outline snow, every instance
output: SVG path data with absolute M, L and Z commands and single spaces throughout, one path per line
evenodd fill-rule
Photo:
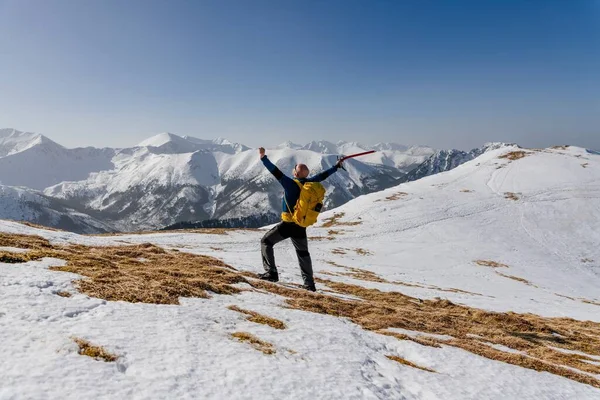
M 223 138 L 208 140 L 168 133 L 162 133 L 146 139 L 133 148 L 120 149 L 66 148 L 40 134 L 1 129 L 0 134 L 0 183 L 10 188 L 23 187 L 43 192 L 47 196 L 65 201 L 82 216 L 86 211 L 88 220 L 102 219 L 103 223 L 87 224 L 99 226 L 103 229 L 129 231 L 161 228 L 183 220 L 192 221 L 211 219 L 242 218 L 269 214 L 280 193 L 280 189 L 259 161 L 255 150 Z M 408 148 L 397 144 L 380 143 L 381 152 L 349 161 L 347 165 L 350 176 L 332 179 L 326 184 L 328 189 L 326 207 L 335 207 L 363 193 L 381 189 L 392 185 L 409 170 L 425 160 L 434 150 L 423 147 Z M 288 142 L 268 153 L 286 173 L 298 162 L 306 162 L 315 173 L 334 165 L 338 154 L 360 152 L 370 148 L 357 142 L 336 142 L 315 141 L 303 146 Z M 37 223 L 55 224 L 60 219 L 54 218 L 44 219 L 35 207 L 48 207 L 47 201 L 36 194 L 33 209 L 23 213 L 15 204 L 0 204 L 0 208 L 19 211 L 0 213 L 0 217 L 22 219 Z
M 47 259 L 21 264 L 0 264 L 0 398 L 112 398 L 367 399 L 518 399 L 600 398 L 600 390 L 564 378 L 487 359 L 453 347 L 432 348 L 366 331 L 346 319 L 282 308 L 280 296 L 248 291 L 235 296 L 215 295 L 209 299 L 182 298 L 179 306 L 110 302 L 79 294 L 71 282 L 78 276 L 46 269 L 61 264 L 61 260 Z M 600 157 L 578 148 L 537 151 L 520 160 L 510 161 L 498 157 L 518 148 L 495 149 L 451 171 L 358 198 L 321 216 L 321 221 L 343 211 L 343 222 L 361 221 L 359 225 L 334 227 L 343 232 L 332 241 L 310 241 L 315 273 L 340 271 L 325 261 L 368 270 L 388 280 L 421 283 L 424 288 L 360 281 L 364 286 L 401 292 L 421 298 L 443 297 L 462 304 L 494 311 L 529 312 L 546 316 L 566 316 L 582 320 L 600 321 L 599 307 L 577 300 L 583 298 L 599 302 L 600 270 L 600 202 Z M 218 257 L 240 270 L 260 272 L 259 242 L 264 231 L 233 231 L 225 235 L 166 233 L 97 237 L 37 229 L 14 222 L 0 221 L 1 232 L 37 234 L 57 244 L 114 245 L 150 242 L 168 248 Z M 116 363 L 105 363 L 79 356 L 71 337 L 82 337 L 121 356 Z M 275 247 L 282 281 L 301 282 L 294 249 L 287 243 Z M 226 308 L 233 304 L 283 320 L 289 328 L 281 331 L 247 321 L 242 315 Z M 235 331 L 247 331 L 275 345 L 278 353 L 270 357 L 228 337 Z M 240 159 L 222 156 L 226 170 L 251 175 L 259 168 L 249 167 L 242 152 Z M 475 259 L 491 260 L 509 265 L 498 272 L 527 279 L 532 286 L 498 275 L 494 269 L 474 264 Z M 290 167 L 294 160 L 290 148 L 270 151 L 273 161 L 286 160 L 282 167 Z M 387 359 L 385 355 L 396 355 L 437 373 L 415 369 Z M 307 151 L 300 156 L 317 169 L 321 158 Z M 309 227 L 309 236 L 326 236 L 331 227 Z M 161 155 L 149 152 L 142 155 L 155 161 L 154 168 L 161 168 Z M 484 295 L 439 291 L 431 287 L 454 288 Z M 171 166 L 171 176 L 185 164 L 184 154 L 180 162 Z M 518 193 L 518 201 L 505 198 L 505 192 Z M 74 294 L 69 299 L 55 295 L 59 290 Z M 331 254 L 334 248 L 350 249 L 344 254 Z M 369 255 L 358 255 L 356 248 L 366 249 Z M 358 282 L 339 275 L 335 280 Z M 511 349 L 489 344 L 503 352 Z M 407 194 L 390 201 L 400 191 Z M 422 332 L 401 331 L 412 336 Z
M 44 136 L 39 134 L 22 132 L 4 129 L 0 131 L 0 183 L 9 186 L 25 186 L 33 189 L 40 190 L 52 185 L 65 181 L 86 179 L 91 172 L 109 169 L 113 167 L 111 160 L 115 153 L 116 149 L 107 149 L 83 148 L 67 149 Z

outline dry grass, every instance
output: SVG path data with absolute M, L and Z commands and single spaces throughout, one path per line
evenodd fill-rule
M 320 272 L 323 274 L 333 276 L 347 276 L 357 280 L 390 284 L 395 285 L 399 285 L 409 287 L 415 287 L 440 291 L 445 292 L 459 293 L 479 296 L 483 296 L 482 294 L 476 293 L 454 288 L 443 288 L 433 285 L 428 285 L 413 283 L 409 283 L 401 281 L 392 281 L 385 279 L 373 272 L 359 268 L 344 266 L 331 261 L 326 261 L 328 264 L 345 269 L 345 272 L 332 273 L 328 272 Z
M 246 342 L 250 344 L 254 348 L 264 353 L 264 354 L 271 355 L 276 353 L 274 346 L 270 343 L 263 341 L 255 336 L 249 333 L 245 332 L 236 332 L 231 334 L 232 337 L 242 342 Z
M 8 263 L 12 264 L 17 263 L 24 263 L 31 260 L 30 256 L 28 254 L 24 253 L 17 253 L 6 251 L 0 251 L 0 263 Z
M 253 322 L 273 327 L 273 328 L 282 330 L 287 328 L 285 324 L 281 321 L 277 319 L 269 317 L 253 311 L 243 309 L 236 306 L 232 305 L 227 308 L 229 309 L 246 315 L 248 315 L 247 320 Z
M 72 296 L 71 293 L 63 291 L 59 291 L 55 293 L 57 295 L 61 297 L 68 298 Z
M 334 226 L 353 226 L 358 225 L 362 223 L 362 221 L 346 222 L 340 222 L 339 219 L 343 217 L 344 217 L 345 213 L 341 212 L 343 213 L 335 213 L 332 217 L 325 219 L 321 226 L 326 228 Z
M 600 302 L 593 301 L 588 299 L 581 299 L 582 302 L 588 304 L 597 305 L 595 306 L 600 306 Z
M 503 159 L 507 159 L 512 161 L 520 159 L 525 157 L 532 153 L 530 153 L 523 151 L 513 151 L 508 153 L 498 157 L 498 158 Z
M 308 239 L 313 240 L 321 241 L 324 240 L 330 240 L 330 241 L 335 239 L 334 237 L 330 236 L 310 236 L 312 237 L 308 237 Z
M 505 192 L 504 195 L 505 198 L 508 199 L 515 201 L 519 200 L 519 198 L 517 194 L 512 192 Z
M 534 285 L 529 281 L 523 278 L 517 277 L 512 275 L 504 274 L 500 272 L 496 271 L 497 274 L 506 278 L 514 280 L 525 284 L 529 286 L 536 287 L 538 286 Z
M 378 282 L 383 283 L 391 283 L 385 279 L 380 277 L 373 272 L 358 268 L 344 267 L 348 272 L 340 272 L 339 275 L 349 276 L 354 279 L 366 281 Z
M 115 362 L 118 358 L 117 356 L 112 354 L 100 346 L 96 346 L 83 339 L 74 337 L 73 339 L 79 347 L 78 354 L 87 356 L 91 357 L 97 360 L 102 360 L 106 362 Z
M 403 358 L 396 356 L 394 356 L 386 355 L 387 358 L 391 360 L 395 361 L 401 364 L 414 368 L 422 370 L 429 372 L 436 373 L 436 371 L 417 365 Z
M 347 268 L 347 267 L 337 263 L 333 261 L 325 261 L 326 263 L 336 267 L 343 268 Z
M 548 346 L 579 351 L 592 355 L 600 355 L 600 324 L 588 321 L 584 322 L 566 318 L 545 318 L 530 314 L 504 313 L 495 313 L 455 304 L 447 300 L 421 300 L 396 292 L 386 292 L 338 282 L 320 280 L 336 292 L 360 298 L 364 301 L 353 301 L 317 294 L 308 295 L 295 290 L 279 291 L 281 295 L 288 297 L 287 304 L 291 308 L 348 318 L 364 328 L 388 335 L 429 345 L 440 343 L 455 346 L 485 357 L 536 370 L 549 372 L 600 388 L 600 380 L 585 373 L 600 373 L 600 366 L 585 363 L 582 356 L 563 353 Z M 448 335 L 455 338 L 447 341 L 430 338 L 410 338 L 405 335 L 388 332 L 381 332 L 391 327 L 434 334 Z M 526 353 L 521 355 L 504 352 L 492 348 L 484 342 L 502 345 Z
M 493 268 L 508 268 L 508 265 L 500 263 L 494 261 L 486 260 L 477 260 L 473 261 L 478 265 L 481 266 L 485 266 Z
M 13 253 L 13 256 L 22 256 L 37 259 L 43 257 L 52 257 L 62 259 L 68 263 L 64 266 L 49 268 L 57 271 L 70 272 L 82 275 L 87 278 L 76 282 L 77 289 L 88 295 L 108 300 L 162 304 L 179 304 L 179 297 L 195 297 L 208 298 L 208 292 L 223 294 L 232 294 L 241 292 L 232 285 L 247 281 L 232 268 L 216 258 L 200 255 L 172 251 L 168 252 L 161 248 L 150 244 L 123 246 L 92 247 L 79 245 L 53 246 L 46 240 L 35 236 L 0 234 L 0 246 L 18 247 L 32 249 L 27 253 Z
M 224 249 L 219 247 L 210 246 L 209 248 L 212 250 L 217 251 L 224 251 Z
M 576 301 L 576 299 L 572 297 L 564 295 L 559 294 L 557 293 L 553 293 L 557 296 L 569 299 L 575 301 Z
M 361 248 L 355 248 L 354 251 L 359 255 L 364 255 L 364 256 L 368 255 L 372 255 L 373 253 L 365 249 Z
M 209 291 L 231 295 L 240 291 L 232 284 L 247 282 L 256 289 L 285 297 L 286 306 L 295 309 L 347 318 L 365 329 L 427 345 L 443 344 L 461 348 L 484 357 L 540 371 L 545 371 L 600 388 L 600 380 L 588 374 L 600 374 L 600 366 L 587 363 L 589 356 L 563 353 L 560 349 L 582 352 L 591 356 L 600 356 L 600 323 L 563 318 L 546 318 L 530 314 L 496 313 L 457 304 L 441 299 L 423 300 L 405 295 L 399 292 L 385 292 L 345 283 L 319 279 L 320 284 L 337 293 L 360 299 L 354 300 L 289 288 L 268 282 L 245 278 L 243 274 L 213 258 L 177 252 L 169 252 L 150 244 L 117 247 L 53 246 L 44 239 L 33 236 L 0 234 L 0 245 L 31 249 L 30 253 L 64 259 L 68 265 L 53 269 L 78 273 L 88 278 L 78 282 L 79 290 L 89 295 L 109 300 L 141 301 L 151 303 L 176 304 L 179 296 L 207 297 Z M 236 332 L 232 337 L 249 343 L 266 354 L 273 354 L 275 350 L 272 345 L 244 332 Z M 452 336 L 450 340 L 431 338 L 409 338 L 400 334 L 384 333 L 388 328 L 399 328 L 419 332 Z M 501 344 L 524 354 L 514 354 L 494 349 L 485 343 Z M 477 264 L 495 268 L 507 266 L 496 262 L 485 261 Z M 137 260 L 141 257 L 146 258 L 145 263 Z
M 404 192 L 397 192 L 390 196 L 388 196 L 384 199 L 387 201 L 391 201 L 398 200 L 406 196 L 408 196 L 408 193 Z
M 465 193 L 472 193 L 475 191 L 467 189 L 463 189 L 461 190 L 460 191 L 460 192 Z
M 335 230 L 331 229 L 330 231 L 329 229 L 327 233 L 330 235 L 343 235 L 344 233 L 338 230 Z
M 585 258 L 581 259 L 581 262 L 584 263 L 590 263 L 594 262 L 594 260 L 589 258 Z
M 343 255 L 347 254 L 345 250 L 345 249 L 340 248 L 336 248 L 331 251 L 332 254 Z
M 590 164 L 588 163 L 583 163 L 580 165 L 584 168 L 588 168 L 586 167 Z
M 438 340 L 429 337 L 421 336 L 411 336 L 401 333 L 394 332 L 382 330 L 376 332 L 386 336 L 391 336 L 396 338 L 400 340 L 405 340 L 412 341 L 423 346 L 438 348 L 442 348 Z
M 560 150 L 566 150 L 571 146 L 569 145 L 555 145 L 557 146 L 552 146 L 551 149 Z
M 60 250 L 55 257 L 67 260 L 67 265 L 60 267 L 51 267 L 52 270 L 76 273 L 89 278 L 76 282 L 79 290 L 89 295 L 109 300 L 162 304 L 179 304 L 179 297 L 209 297 L 208 292 L 223 294 L 239 293 L 239 290 L 231 285 L 247 281 L 243 277 L 221 261 L 211 257 L 180 252 L 167 252 L 161 248 L 150 244 L 114 247 L 91 247 L 72 245 Z M 139 257 L 144 257 L 145 261 L 139 261 Z

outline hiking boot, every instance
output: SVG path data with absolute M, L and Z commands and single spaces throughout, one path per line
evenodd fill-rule
M 316 288 L 314 283 L 306 283 L 301 286 L 301 287 L 306 290 L 313 292 L 316 292 Z
M 277 271 L 269 271 L 258 275 L 257 277 L 262 280 L 270 281 L 271 282 L 278 282 L 279 280 Z

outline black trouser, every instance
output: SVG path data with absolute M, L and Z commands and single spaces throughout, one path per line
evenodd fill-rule
M 277 271 L 275 263 L 273 247 L 276 244 L 290 237 L 295 248 L 301 270 L 302 276 L 305 284 L 314 284 L 311 258 L 308 249 L 306 229 L 292 222 L 281 222 L 265 234 L 261 241 L 261 248 L 263 265 L 266 272 Z

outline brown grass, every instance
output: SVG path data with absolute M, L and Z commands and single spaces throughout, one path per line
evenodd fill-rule
M 273 328 L 282 330 L 287 328 L 285 324 L 281 321 L 277 319 L 269 317 L 253 311 L 243 309 L 236 306 L 232 305 L 227 308 L 229 309 L 246 315 L 248 315 L 247 320 L 253 322 L 273 327 Z
M 331 229 L 330 231 L 329 229 L 327 233 L 330 235 L 343 235 L 344 233 L 338 230 L 335 230 Z
M 398 200 L 406 196 L 408 196 L 408 193 L 404 192 L 397 192 L 392 195 L 385 198 L 386 201 L 391 201 Z
M 343 217 L 344 217 L 345 213 L 341 212 L 342 213 L 335 213 L 332 217 L 325 219 L 321 226 L 322 227 L 326 227 L 324 228 L 335 226 L 353 226 L 358 225 L 362 223 L 362 221 L 346 222 L 340 222 L 339 219 Z
M 496 271 L 497 274 L 506 278 L 514 280 L 525 284 L 529 286 L 536 287 L 538 287 L 534 285 L 529 281 L 523 278 L 517 277 L 512 275 L 504 274 L 500 272 Z
M 571 146 L 569 145 L 555 145 L 557 146 L 552 146 L 551 149 L 560 150 L 566 150 Z
M 600 388 L 600 381 L 584 373 L 600 373 L 600 366 L 584 363 L 581 356 L 563 353 L 548 346 L 584 352 L 591 355 L 600 355 L 600 324 L 588 321 L 583 322 L 567 318 L 546 318 L 530 314 L 504 313 L 495 313 L 455 304 L 447 300 L 421 300 L 396 292 L 386 292 L 338 282 L 320 280 L 338 293 L 359 297 L 364 301 L 353 301 L 317 294 L 299 296 L 297 291 L 279 292 L 286 297 L 288 306 L 296 309 L 348 318 L 364 328 L 388 335 L 408 340 L 451 345 L 489 358 L 540 371 L 545 371 Z M 455 339 L 446 341 L 433 338 L 412 338 L 389 332 L 381 332 L 391 327 L 406 329 L 426 333 L 448 335 Z M 524 356 L 496 350 L 483 342 L 498 344 L 526 353 Z
M 28 254 L 24 253 L 17 253 L 6 251 L 0 251 L 0 263 L 24 263 L 31 260 L 30 256 Z
M 576 299 L 572 297 L 564 295 L 559 294 L 557 293 L 553 293 L 557 296 L 569 299 L 575 301 L 576 301 Z
M 483 266 L 485 266 L 493 268 L 508 268 L 508 265 L 489 260 L 477 260 L 473 261 L 478 265 Z
M 336 267 L 343 268 L 348 268 L 344 266 L 335 262 L 331 261 L 325 261 L 326 263 Z
M 588 304 L 597 305 L 595 306 L 600 306 L 600 302 L 593 301 L 588 299 L 581 299 L 582 302 Z
M 399 292 L 385 292 L 345 283 L 319 279 L 320 284 L 339 294 L 352 296 L 361 300 L 353 300 L 290 288 L 264 281 L 245 279 L 245 275 L 213 258 L 178 252 L 169 252 L 150 244 L 117 247 L 51 246 L 47 240 L 33 236 L 0 234 L 0 246 L 27 248 L 41 255 L 67 260 L 67 266 L 53 269 L 78 273 L 88 278 L 78 282 L 79 290 L 89 295 L 109 300 L 141 301 L 151 303 L 176 304 L 180 296 L 206 297 L 209 291 L 231 295 L 240 291 L 232 285 L 236 283 L 247 282 L 257 290 L 283 296 L 287 307 L 295 309 L 347 318 L 365 329 L 427 345 L 443 344 L 461 348 L 484 357 L 540 371 L 545 371 L 600 388 L 600 380 L 587 374 L 600 374 L 600 366 L 586 363 L 587 355 L 566 354 L 551 347 L 582 352 L 591 356 L 600 356 L 600 323 L 563 318 L 548 318 L 530 314 L 504 313 L 491 312 L 453 303 L 444 299 L 423 300 L 405 295 Z M 419 332 L 452 336 L 451 341 L 434 338 L 412 338 L 384 331 L 390 328 L 399 328 Z M 273 354 L 275 350 L 272 345 L 243 332 L 236 332 L 232 337 L 248 342 L 266 354 Z M 490 347 L 487 343 L 499 344 L 521 352 L 523 355 L 504 352 Z M 507 267 L 496 262 L 486 262 L 482 265 L 494 267 Z M 139 257 L 146 258 L 146 262 L 137 261 Z
M 371 255 L 373 254 L 369 251 L 362 248 L 355 248 L 354 251 L 359 255 Z
M 498 158 L 503 159 L 507 159 L 512 161 L 520 159 L 525 157 L 532 153 L 530 153 L 523 151 L 513 151 L 503 155 L 498 157 Z
M 93 345 L 89 342 L 83 339 L 74 337 L 73 339 L 79 347 L 78 354 L 87 356 L 91 357 L 97 360 L 102 360 L 106 362 L 115 362 L 118 358 L 117 356 L 112 354 L 106 350 L 102 347 Z
M 504 195 L 505 198 L 508 199 L 515 201 L 519 200 L 519 198 L 517 194 L 512 192 L 505 192 Z
M 417 365 L 405 359 L 398 356 L 396 356 L 386 355 L 387 358 L 391 360 L 395 361 L 401 364 L 414 368 L 422 370 L 429 372 L 436 373 L 436 371 Z
M 405 340 L 412 341 L 419 344 L 423 346 L 438 348 L 441 348 L 440 341 L 430 337 L 422 336 L 411 336 L 401 333 L 382 330 L 376 332 L 386 336 L 391 336 L 396 338 L 400 340 Z
M 336 248 L 331 251 L 332 254 L 344 255 L 347 254 L 345 250 L 345 249 L 340 248 Z
M 245 332 L 236 332 L 231 334 L 232 337 L 242 342 L 246 342 L 250 344 L 254 348 L 264 353 L 264 354 L 271 355 L 276 353 L 276 351 L 271 343 L 266 342 L 249 333 Z
M 216 258 L 181 252 L 167 251 L 151 244 L 120 246 L 92 247 L 80 245 L 52 246 L 47 240 L 33 236 L 0 234 L 0 246 L 18 247 L 32 249 L 27 253 L 13 253 L 14 256 L 24 256 L 34 259 L 45 257 L 53 257 L 68 261 L 65 266 L 49 268 L 52 270 L 76 273 L 87 278 L 76 282 L 77 288 L 83 293 L 108 300 L 162 304 L 179 304 L 179 297 L 196 297 L 207 298 L 210 292 L 222 294 L 232 294 L 241 292 L 232 285 L 247 281 L 242 275 L 236 273 L 234 269 Z M 146 261 L 139 261 L 142 256 Z
M 313 240 L 321 241 L 324 240 L 330 240 L 330 241 L 335 239 L 334 237 L 330 236 L 310 236 L 312 237 L 308 237 L 308 239 Z
M 340 272 L 339 275 L 349 276 L 354 279 L 366 281 L 378 282 L 383 283 L 390 283 L 389 281 L 379 276 L 373 272 L 366 270 L 358 268 L 348 267 L 344 267 L 348 272 Z
M 71 293 L 63 291 L 59 291 L 55 293 L 57 295 L 61 297 L 68 298 L 72 296 Z
M 454 288 L 443 288 L 433 285 L 428 285 L 413 283 L 409 283 L 401 281 L 392 281 L 385 279 L 373 272 L 359 268 L 344 266 L 331 261 L 325 261 L 329 264 L 347 270 L 344 272 L 333 273 L 327 272 L 320 272 L 323 274 L 333 276 L 347 276 L 359 280 L 382 283 L 405 286 L 408 287 L 415 287 L 446 292 L 459 293 L 479 296 L 483 296 L 482 294 L 476 293 Z
M 461 189 L 460 192 L 465 193 L 471 193 L 475 192 L 473 190 L 465 189 Z

